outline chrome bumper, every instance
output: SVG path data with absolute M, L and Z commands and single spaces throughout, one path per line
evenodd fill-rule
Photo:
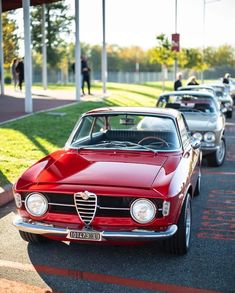
M 214 146 L 203 145 L 203 143 L 200 148 L 203 154 L 206 154 L 217 151 L 219 148 L 219 146 L 218 145 Z
M 131 240 L 135 241 L 150 240 L 154 240 L 166 238 L 173 236 L 177 231 L 177 225 L 170 225 L 166 231 L 162 231 L 158 232 L 145 230 L 120 231 L 104 231 L 100 232 L 102 236 L 102 240 Z M 60 228 L 49 225 L 39 222 L 29 222 L 22 218 L 18 217 L 14 219 L 13 224 L 18 230 L 34 234 L 57 236 L 61 237 L 66 238 L 70 231 L 74 230 L 64 228 Z M 81 231 L 93 231 L 91 230 L 85 230 L 85 229 Z

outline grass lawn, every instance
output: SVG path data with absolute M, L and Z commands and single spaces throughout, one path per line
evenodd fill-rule
M 162 87 L 161 83 L 148 83 L 141 85 L 108 83 L 108 91 L 111 95 L 102 101 L 98 102 L 92 101 L 81 102 L 74 105 L 66 106 L 61 109 L 54 111 L 66 113 L 64 116 L 58 116 L 50 115 L 46 112 L 40 113 L 12 122 L 0 126 L 0 187 L 10 183 L 14 183 L 23 171 L 35 162 L 44 156 L 57 149 L 63 147 L 69 135 L 80 115 L 85 112 L 96 107 L 111 106 L 147 106 L 154 107 L 156 103 L 156 98 L 162 91 Z M 50 86 L 49 89 L 62 90 L 74 90 L 74 86 Z M 101 91 L 101 84 L 94 84 L 92 88 L 97 92 Z M 172 83 L 166 83 L 166 90 L 172 90 Z

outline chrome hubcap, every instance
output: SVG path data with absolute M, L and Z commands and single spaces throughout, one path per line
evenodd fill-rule
M 218 162 L 221 163 L 223 161 L 225 153 L 225 145 L 223 140 L 221 140 L 218 150 L 216 152 L 216 157 Z
M 191 230 L 191 212 L 190 203 L 190 199 L 188 199 L 186 210 L 186 232 L 185 230 L 186 234 L 186 246 L 189 247 L 190 236 Z

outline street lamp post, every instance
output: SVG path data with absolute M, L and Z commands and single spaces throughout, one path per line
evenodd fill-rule
M 0 81 L 1 87 L 1 95 L 4 95 L 4 61 L 3 44 L 3 36 L 2 19 L 2 0 L 0 0 L 0 73 L 2 77 Z
M 103 36 L 102 53 L 102 79 L 103 89 L 103 93 L 106 94 L 107 88 L 106 89 L 107 75 L 107 60 L 106 43 L 106 13 L 105 0 L 102 0 L 102 18 Z
M 177 34 L 177 0 L 175 0 L 175 34 Z M 177 61 L 177 57 L 175 58 L 174 67 L 174 77 L 176 80 L 177 72 L 177 68 L 178 66 Z

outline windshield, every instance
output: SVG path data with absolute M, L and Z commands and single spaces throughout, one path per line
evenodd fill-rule
M 205 114 L 218 112 L 217 111 L 217 106 L 214 100 L 211 98 L 207 96 L 202 96 L 180 95 L 168 95 L 164 96 L 161 96 L 157 104 L 158 107 L 173 108 L 178 110 L 182 112 L 203 113 Z
M 172 118 L 161 116 L 151 116 L 135 114 L 111 114 L 99 115 L 88 115 L 83 117 L 80 122 L 76 131 L 70 141 L 69 147 L 80 149 L 114 149 L 150 151 L 172 151 L 180 148 L 180 143 L 176 126 Z

